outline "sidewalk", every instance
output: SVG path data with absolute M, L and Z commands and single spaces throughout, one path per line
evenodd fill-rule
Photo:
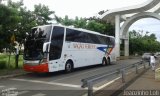
M 4 70 L 0 70 L 0 79 L 11 78 L 9 77 L 14 77 L 26 74 L 29 72 L 26 72 L 22 69 L 2 69 Z
M 148 70 L 136 80 L 131 84 L 124 90 L 123 91 L 123 92 L 118 95 L 120 96 L 160 96 L 160 80 L 156 80 L 155 77 L 155 72 L 151 70 L 151 68 Z
M 132 82 L 134 83 L 130 85 L 126 90 L 159 90 L 160 92 L 160 80 L 158 81 L 159 80 L 155 80 L 155 72 L 150 69 L 141 76 L 134 82 Z
M 150 69 L 152 68 L 149 68 L 145 70 L 141 70 L 140 74 L 136 75 L 133 73 L 130 74 L 126 76 L 126 83 L 122 83 L 121 79 L 120 79 L 116 81 L 110 85 L 104 88 L 98 92 L 96 92 L 95 96 L 160 96 L 160 80 L 155 80 L 155 72 Z M 160 68 L 160 67 L 156 67 L 159 68 Z M 141 95 L 136 95 L 139 94 Z

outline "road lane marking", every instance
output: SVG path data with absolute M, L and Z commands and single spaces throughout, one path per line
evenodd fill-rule
M 122 77 L 118 77 L 110 81 L 105 84 L 103 84 L 103 85 L 99 87 L 95 87 L 93 88 L 93 92 L 95 92 L 104 88 L 109 85 L 113 83 L 117 80 L 121 78 Z M 88 96 L 88 93 L 86 93 L 81 96 Z M 87 87 L 87 89 L 88 89 L 88 88 Z
M 0 88 L 6 87 L 2 85 L 1 84 Z
M 96 92 L 98 90 L 100 90 L 111 84 L 117 80 L 121 78 L 122 77 L 118 77 L 114 79 L 113 80 L 108 82 L 97 88 L 95 88 Z
M 20 95 L 28 93 L 30 91 L 22 91 L 18 92 L 18 95 Z
M 10 80 L 23 81 L 28 82 L 39 83 L 53 85 L 55 85 L 67 87 L 80 88 L 81 88 L 81 85 L 76 85 L 70 84 L 60 83 L 52 82 L 48 82 L 36 80 L 32 80 L 20 79 L 12 79 Z
M 70 78 L 73 78 L 78 76 L 78 77 L 83 74 L 92 73 L 95 71 L 101 70 L 101 67 L 100 69 L 90 70 L 88 72 L 88 70 L 85 72 L 79 72 L 81 73 L 74 74 L 70 76 L 64 77 L 58 79 L 52 80 L 54 81 L 58 81 Z M 103 66 L 103 68 L 104 68 L 104 67 Z
M 46 94 L 41 93 L 37 93 L 39 94 L 31 95 L 32 96 L 46 96 Z

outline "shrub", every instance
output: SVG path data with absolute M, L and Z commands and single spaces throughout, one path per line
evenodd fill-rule
M 8 66 L 5 65 L 7 65 L 6 61 L 0 61 L 0 69 L 4 69 Z

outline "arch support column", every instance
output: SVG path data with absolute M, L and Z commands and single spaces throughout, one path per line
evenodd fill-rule
M 124 54 L 125 52 L 124 56 L 129 56 L 129 39 L 125 39 L 124 44 Z
M 115 18 L 115 49 L 116 53 L 115 51 L 116 57 L 117 58 L 121 57 L 120 56 L 120 15 L 116 15 Z

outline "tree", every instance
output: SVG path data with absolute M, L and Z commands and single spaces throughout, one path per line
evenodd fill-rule
M 129 43 L 130 47 L 129 45 L 130 49 L 130 54 L 133 54 L 137 53 L 141 54 L 145 52 L 156 52 L 158 51 L 159 53 L 160 49 L 160 42 L 157 41 L 156 38 L 155 34 L 149 34 L 151 35 L 147 34 L 150 32 L 146 32 L 144 36 L 142 35 L 144 34 L 140 34 L 144 31 L 140 31 L 138 32 L 134 30 L 130 32 L 129 31 L 129 36 L 130 42 L 129 40 L 130 44 Z
M 1 12 L 0 17 L 0 37 L 1 35 L 0 41 L 0 45 L 4 45 L 2 46 L 0 46 L 0 50 L 2 50 L 4 48 L 8 48 L 10 43 L 10 38 L 15 30 L 13 30 L 17 27 L 16 26 L 20 20 L 20 16 L 18 15 L 19 13 L 15 8 L 9 7 L 5 5 L 2 5 L 1 3 L 0 8 L 0 14 Z
M 73 22 L 74 24 L 73 25 L 77 28 L 82 28 L 86 29 L 87 25 L 86 27 L 87 24 L 87 21 L 83 18 L 79 18 L 77 16 Z
M 37 25 L 50 24 L 47 22 L 51 20 L 54 19 L 49 16 L 54 14 L 54 11 L 50 11 L 50 9 L 48 8 L 49 7 L 41 4 L 38 5 L 35 5 L 34 8 L 34 12 L 33 12 L 35 16 L 36 22 L 37 20 Z
M 16 39 L 19 43 L 21 45 L 24 43 L 24 41 L 23 43 L 25 36 L 26 38 L 26 32 L 30 32 L 31 28 L 36 26 L 36 22 L 37 23 L 34 17 L 33 12 L 32 13 L 29 9 L 28 11 L 26 7 L 23 8 L 22 6 L 20 9 L 20 14 L 19 14 L 21 17 L 21 21 L 18 23 L 17 28 L 16 35 Z
M 31 28 L 37 25 L 39 25 L 50 24 L 47 22 L 51 20 L 54 19 L 49 16 L 55 12 L 50 10 L 47 6 L 39 4 L 40 5 L 35 5 L 35 7 L 34 11 L 27 10 L 27 8 L 25 7 L 23 7 L 23 0 L 22 0 L 18 2 L 13 2 L 10 0 L 8 0 L 8 4 L 6 5 L 2 5 L 0 9 L 0 20 L 3 20 L 1 21 L 0 22 L 0 34 L 4 35 L 5 36 L 1 38 L 0 43 L 2 43 L 3 42 L 4 47 L 3 45 L 0 49 L 6 48 L 6 45 L 8 45 L 10 42 L 10 37 L 14 34 L 16 38 L 16 41 L 20 44 L 18 45 L 22 45 L 25 37 L 26 37 L 26 32 L 30 32 Z M 4 42 L 5 41 L 6 41 L 8 42 Z
M 87 29 L 94 31 L 100 32 L 101 33 L 105 33 L 104 30 L 105 30 L 105 26 L 104 25 L 100 23 L 95 21 L 96 20 L 92 20 L 88 22 Z
M 55 15 L 55 20 L 59 23 L 63 25 L 69 26 L 73 26 L 77 28 L 81 28 L 90 30 L 100 32 L 100 33 L 114 36 L 114 33 L 115 29 L 114 25 L 113 25 L 109 23 L 107 23 L 98 19 L 95 18 L 97 17 L 84 18 L 80 18 L 76 17 L 75 19 L 69 19 L 69 18 L 66 14 L 65 18 L 62 18 Z

